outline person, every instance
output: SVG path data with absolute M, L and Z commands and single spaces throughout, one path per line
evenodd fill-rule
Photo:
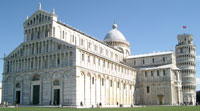
M 80 103 L 81 106 L 83 106 L 82 100 Z
M 101 107 L 102 103 L 101 105 L 101 101 L 99 104 L 99 107 Z
M 101 101 L 99 104 L 99 107 L 101 107 Z
M 8 106 L 8 102 L 6 102 L 6 109 Z

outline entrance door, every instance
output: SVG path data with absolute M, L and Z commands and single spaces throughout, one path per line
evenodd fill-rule
M 59 105 L 60 103 L 60 89 L 54 89 L 54 105 Z
M 34 105 L 38 105 L 39 103 L 40 89 L 40 85 L 34 85 L 33 88 L 33 103 Z
M 162 105 L 163 103 L 162 104 L 163 96 L 161 95 L 158 96 L 159 102 L 159 104 Z
M 15 100 L 16 104 L 20 104 L 20 91 L 16 91 L 16 102 Z

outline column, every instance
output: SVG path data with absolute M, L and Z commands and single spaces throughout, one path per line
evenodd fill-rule
M 11 73 L 13 73 L 13 69 L 14 67 L 13 66 L 14 62 L 12 61 L 11 69 Z
M 46 52 L 45 47 L 46 44 L 44 43 L 47 41 L 43 41 L 42 44 L 43 49 L 42 47 L 42 49 L 43 51 L 41 52 L 45 53 Z
M 37 54 L 37 45 L 38 44 L 34 43 L 34 54 Z
M 35 69 L 39 69 L 39 57 L 37 55 L 37 68 Z
M 33 40 L 37 40 L 37 28 L 35 28 L 35 39 Z
M 59 56 L 60 62 L 59 67 L 63 66 L 62 65 L 62 54 L 60 52 Z
M 52 37 L 52 25 L 49 25 L 49 37 Z
M 47 66 L 46 62 L 47 64 L 47 59 L 45 55 L 44 57 L 44 66 L 45 70 L 47 67 L 46 64 Z
M 28 59 L 28 65 L 29 63 L 28 67 L 28 70 L 31 70 L 31 58 Z
M 33 71 L 35 68 L 35 58 L 32 58 L 33 62 Z
M 16 72 L 18 72 L 18 61 L 16 59 L 16 67 L 15 65 L 16 69 L 15 67 Z
M 65 61 L 66 66 L 68 66 L 68 62 L 69 64 L 68 59 L 68 52 L 66 52 L 66 59 L 65 57 L 66 61 L 66 63 Z
M 52 48 L 51 49 L 53 53 L 54 50 L 54 43 L 55 42 L 51 41 Z
M 56 56 L 55 60 L 56 68 L 58 66 L 57 63 L 57 58 L 58 60 L 57 55 L 56 53 L 55 58 Z
M 27 56 L 28 48 L 27 47 L 27 43 L 25 46 L 25 54 L 24 52 L 25 56 Z
M 68 66 L 70 66 L 70 60 L 71 62 L 70 57 L 70 52 L 68 52 Z
M 25 60 L 25 71 L 27 71 L 28 63 L 27 57 Z
M 48 52 L 51 52 L 51 50 L 50 39 L 48 42 Z
M 107 95 L 108 97 L 107 92 L 107 84 L 106 80 L 107 82 L 107 77 L 104 78 L 104 83 L 105 87 L 104 85 L 105 89 L 104 92 L 105 90 L 105 105 L 109 105 L 107 103 Z
M 100 101 L 102 105 L 102 88 L 101 90 L 102 86 L 102 79 L 100 75 L 99 82 L 100 86 L 99 84 L 100 90 Z
M 11 61 L 9 61 L 9 73 L 11 73 Z
M 27 55 L 30 55 L 30 44 L 27 44 Z
M 40 69 L 43 69 L 43 56 L 41 56 L 41 62 Z
M 26 30 L 24 33 L 24 43 L 26 40 Z
M 22 58 L 21 60 L 21 63 L 20 72 L 23 72 L 24 63 Z
M 18 72 L 20 72 L 20 62 L 21 62 L 19 58 L 18 63 Z
M 51 56 L 47 55 L 47 60 L 48 68 L 50 68 L 50 57 Z
M 95 106 L 97 103 L 97 80 L 95 80 L 99 77 L 95 77 L 94 80 L 94 85 L 95 89 L 94 87 L 95 91 L 95 101 L 94 99 L 95 103 L 94 101 Z M 99 104 L 99 103 L 98 102 L 98 104 Z
M 24 58 L 23 61 L 23 66 L 22 70 L 24 73 L 25 69 L 25 65 L 26 67 L 25 60 Z
M 84 106 L 86 103 L 86 74 L 82 75 L 84 76 Z
M 44 53 L 44 44 L 42 40 L 41 45 L 41 53 Z
M 61 58 L 60 59 L 61 63 L 61 67 L 64 66 L 64 53 L 61 53 Z
M 50 29 L 48 24 L 47 26 L 47 30 L 48 34 L 47 32 L 47 37 L 51 36 L 50 35 Z

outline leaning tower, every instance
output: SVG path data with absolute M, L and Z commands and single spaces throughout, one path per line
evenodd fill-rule
M 178 35 L 178 45 L 176 45 L 176 58 L 177 66 L 181 69 L 182 75 L 182 82 L 183 98 L 183 102 L 187 104 L 194 105 L 196 104 L 196 68 L 195 70 L 196 64 L 196 47 L 193 43 L 193 36 L 189 34 L 180 34 L 182 35 Z

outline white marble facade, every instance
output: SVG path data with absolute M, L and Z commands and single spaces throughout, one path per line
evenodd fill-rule
M 96 107 L 100 106 L 105 107 L 118 107 L 120 106 L 129 107 L 135 104 L 146 105 L 177 105 L 183 102 L 181 74 L 180 69 L 176 67 L 176 58 L 174 55 L 173 51 L 131 56 L 130 48 L 130 44 L 119 30 L 115 23 L 112 28 L 105 37 L 103 41 L 100 41 L 70 26 L 58 21 L 54 8 L 52 14 L 41 9 L 41 5 L 40 4 L 38 10 L 24 22 L 24 42 L 22 43 L 4 59 L 4 68 L 2 86 L 2 101 L 6 101 L 11 105 L 16 104 L 14 103 L 25 105 L 60 105 L 76 107 Z
M 169 51 L 165 52 L 162 52 L 154 53 L 139 55 L 129 56 L 127 59 L 127 63 L 133 67 L 137 69 L 136 86 L 135 95 L 139 95 L 135 98 L 135 102 L 136 104 L 151 105 L 178 105 L 182 103 L 183 103 L 182 96 L 182 85 L 180 69 L 176 67 L 176 62 L 175 55 L 173 51 Z
M 177 66 L 181 69 L 182 76 L 183 94 L 183 102 L 186 104 L 195 105 L 196 103 L 196 47 L 193 43 L 193 36 L 189 34 L 180 34 L 182 35 L 178 35 L 178 44 L 176 46 L 176 50 Z
M 126 55 L 119 50 L 107 45 L 103 42 L 99 41 L 92 37 L 69 26 L 57 21 L 57 17 L 55 14 L 55 10 L 51 13 L 42 10 L 40 4 L 40 8 L 30 17 L 24 22 L 24 42 L 21 44 L 5 58 L 3 78 L 3 96 L 2 100 L 6 101 L 10 104 L 15 104 L 15 103 L 27 105 L 58 105 L 60 104 L 65 106 L 80 107 L 95 107 L 99 106 L 106 107 L 129 106 L 133 105 L 136 71 L 134 68 L 126 65 L 123 61 L 123 57 L 128 55 Z

